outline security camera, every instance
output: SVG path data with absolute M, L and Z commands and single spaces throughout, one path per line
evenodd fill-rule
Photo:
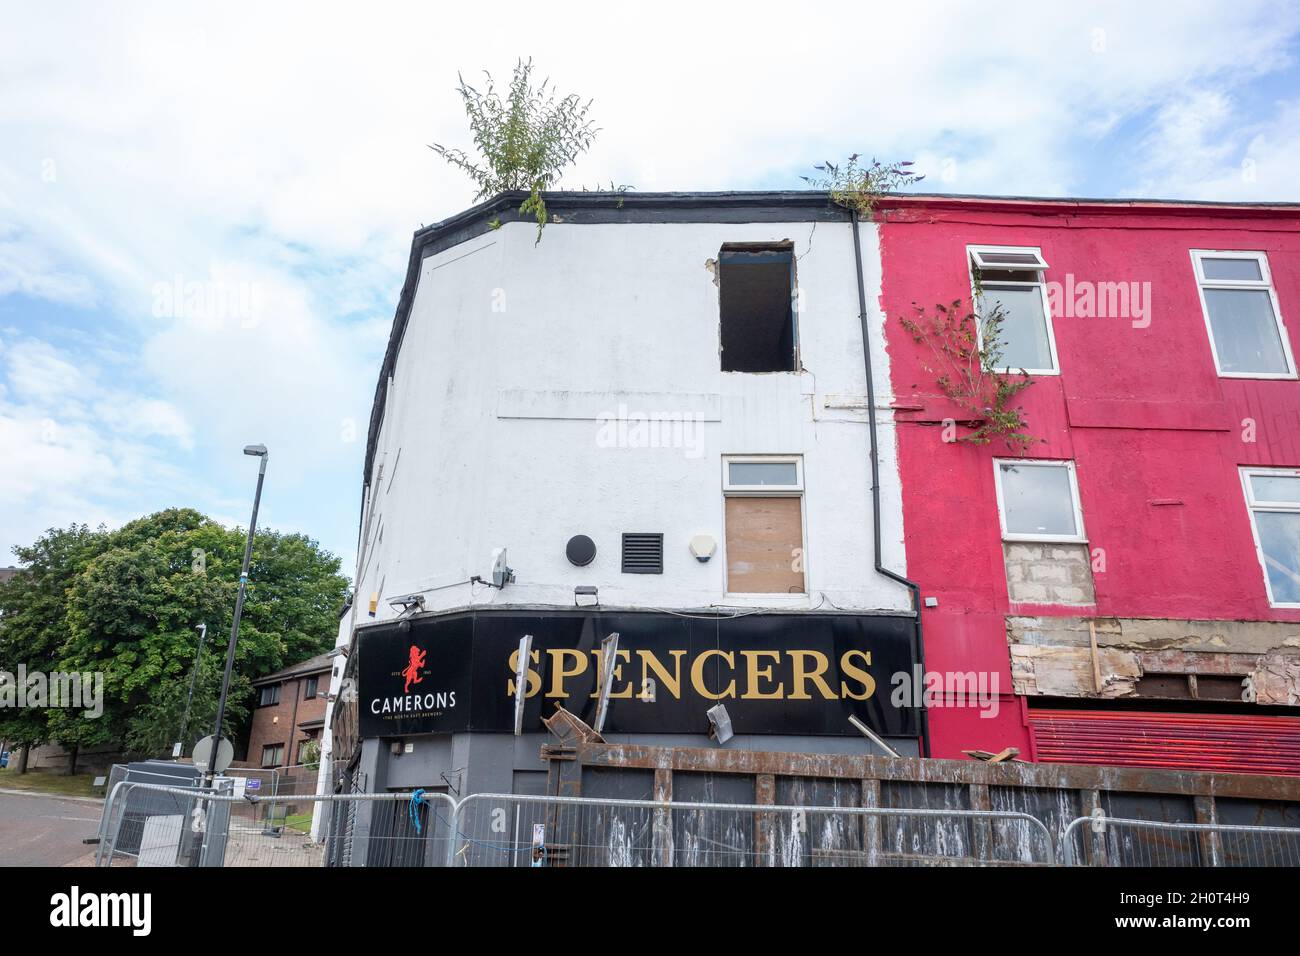
M 415 611 L 423 611 L 425 607 L 425 600 L 423 595 L 419 594 L 409 594 L 405 595 L 395 596 L 389 599 L 388 603 L 395 609 L 399 609 L 403 613 Z
M 490 582 L 479 575 L 475 575 L 468 580 L 473 583 L 481 584 L 498 589 L 502 589 L 508 584 L 514 583 L 516 578 L 514 569 L 510 568 L 507 563 L 507 550 L 503 547 L 493 549 L 491 557 L 492 568 Z

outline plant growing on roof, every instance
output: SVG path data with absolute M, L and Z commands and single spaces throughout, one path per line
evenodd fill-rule
M 1022 409 L 1012 399 L 1033 383 L 1025 369 L 1011 370 L 1002 362 L 1002 336 L 1006 313 L 1000 303 L 986 304 L 977 285 L 975 297 L 967 309 L 964 300 L 958 299 L 949 304 L 936 304 L 932 313 L 915 305 L 915 316 L 901 319 L 901 324 L 917 343 L 926 345 L 931 355 L 921 362 L 926 371 L 936 375 L 940 391 L 967 412 L 975 428 L 957 440 L 985 445 L 995 438 L 1002 438 L 1008 447 L 1023 455 L 1035 443 L 1043 440 L 1030 434 Z
M 590 147 L 598 131 L 586 117 L 592 101 L 582 102 L 575 93 L 558 99 L 548 79 L 535 87 L 532 80 L 532 59 L 517 61 L 505 99 L 497 92 L 492 76 L 485 71 L 486 90 L 473 89 L 458 75 L 458 92 L 462 97 L 479 157 L 474 160 L 463 150 L 432 143 L 431 148 L 453 166 L 466 172 L 478 188 L 476 202 L 505 191 L 527 191 L 529 195 L 518 209 L 521 215 L 532 215 L 538 223 L 538 242 L 548 214 L 542 192 L 553 187 L 566 167 Z
M 875 205 L 882 195 L 899 190 L 923 180 L 925 175 L 911 172 L 912 161 L 906 161 L 884 164 L 873 158 L 868 165 L 863 163 L 859 154 L 854 153 L 841 165 L 826 161 L 813 167 L 821 174 L 815 177 L 801 176 L 812 187 L 828 191 L 833 202 L 856 211 L 860 218 L 871 220 Z

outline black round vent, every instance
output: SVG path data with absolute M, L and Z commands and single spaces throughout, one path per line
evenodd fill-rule
M 593 540 L 585 535 L 576 535 L 570 538 L 566 546 L 566 556 L 573 565 L 580 567 L 588 565 L 593 561 L 596 554 L 596 547 Z

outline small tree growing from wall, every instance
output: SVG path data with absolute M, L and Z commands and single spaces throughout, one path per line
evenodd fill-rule
M 463 150 L 432 143 L 430 148 L 452 165 L 466 172 L 478 187 L 476 202 L 505 191 L 526 191 L 530 194 L 519 207 L 520 215 L 532 215 L 538 223 L 538 242 L 547 219 L 546 205 L 541 193 L 554 187 L 564 169 L 589 149 L 598 131 L 586 117 L 592 101 L 584 102 L 574 93 L 558 99 L 548 79 L 535 87 L 532 80 L 533 60 L 518 60 L 505 99 L 497 92 L 492 76 L 485 71 L 486 89 L 480 92 L 459 78 L 458 92 L 462 97 L 479 157 L 474 160 Z
M 910 160 L 886 164 L 873 159 L 868 164 L 862 161 L 860 155 L 855 153 L 842 163 L 837 164 L 826 161 L 813 167 L 820 175 L 813 177 L 800 177 L 812 187 L 828 191 L 833 202 L 856 211 L 860 218 L 868 220 L 872 219 L 876 202 L 883 195 L 917 183 L 925 178 L 923 174 L 916 174 L 909 169 L 914 165 Z
M 958 299 L 947 305 L 937 304 L 931 313 L 918 306 L 913 317 L 900 320 L 917 343 L 927 345 L 931 357 L 922 363 L 927 372 L 934 373 L 941 392 L 965 410 L 974 428 L 957 440 L 981 445 L 999 437 L 1022 455 L 1039 439 L 1029 434 L 1022 408 L 1013 405 L 1013 398 L 1033 383 L 1025 369 L 1015 372 L 1003 366 L 1001 342 L 1006 313 L 1000 303 L 984 304 L 978 284 L 969 309 Z M 881 197 L 922 181 L 925 175 L 912 172 L 912 161 L 885 163 L 873 159 L 867 164 L 855 153 L 842 163 L 824 162 L 813 167 L 820 175 L 800 177 L 811 186 L 828 191 L 833 202 L 856 212 L 861 219 L 871 220 Z
M 949 304 L 936 304 L 932 313 L 917 305 L 913 318 L 902 318 L 901 323 L 917 343 L 928 346 L 930 357 L 922 363 L 927 372 L 933 374 L 942 393 L 966 411 L 976 427 L 958 440 L 976 444 L 986 444 L 997 437 L 1003 439 L 1008 447 L 1023 454 L 1040 439 L 1030 434 L 1022 409 L 1012 404 L 1014 397 L 1032 384 L 1032 379 L 1024 369 L 1012 371 L 1002 363 L 1002 330 L 1006 315 L 1000 303 L 982 304 L 978 293 L 969 308 L 961 298 Z

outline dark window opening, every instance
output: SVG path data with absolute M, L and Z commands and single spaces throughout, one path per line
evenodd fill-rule
M 283 762 L 284 750 L 284 744 L 263 745 L 261 760 L 261 766 L 265 768 L 280 766 Z
M 772 247 L 724 246 L 719 255 L 719 272 L 721 327 L 721 370 L 735 372 L 788 372 L 796 370 L 796 353 L 793 249 L 787 245 Z
M 305 679 L 304 699 L 313 699 L 318 696 L 319 684 L 319 676 L 312 676 Z
M 1137 680 L 1135 686 L 1136 696 L 1146 698 L 1166 698 L 1211 701 L 1222 701 L 1237 702 L 1242 700 L 1243 686 L 1243 675 L 1199 674 L 1175 673 L 1147 673 Z
M 280 685 L 271 685 L 262 688 L 260 692 L 259 701 L 259 706 L 270 706 L 278 703 L 280 699 Z

